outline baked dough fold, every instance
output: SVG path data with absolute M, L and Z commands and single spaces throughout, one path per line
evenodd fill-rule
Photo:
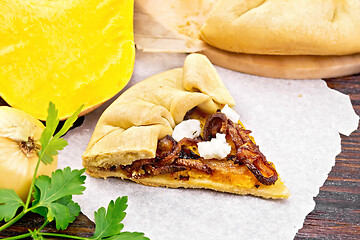
M 254 54 L 289 55 L 346 55 L 360 52 L 360 1 L 356 0 L 263 0 L 219 0 L 215 5 L 200 32 L 201 39 L 213 46 L 227 51 L 234 52 Z
M 175 125 L 182 121 L 187 111 L 197 107 L 207 114 L 215 113 L 221 106 L 226 104 L 233 106 L 235 102 L 219 77 L 215 69 L 206 57 L 200 54 L 190 54 L 185 60 L 184 67 L 170 70 L 153 76 L 136 84 L 127 90 L 106 109 L 100 118 L 96 126 L 83 157 L 83 166 L 89 168 L 108 168 L 112 166 L 129 165 L 135 160 L 153 158 L 155 157 L 158 140 L 171 134 Z

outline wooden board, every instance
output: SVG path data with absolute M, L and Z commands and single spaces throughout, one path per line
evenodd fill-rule
M 207 45 L 205 49 L 200 52 L 207 56 L 213 64 L 226 68 L 237 71 L 250 74 L 274 78 L 297 79 L 305 79 L 326 78 L 346 76 L 351 74 L 360 73 L 360 53 L 352 55 L 338 56 L 283 56 L 265 55 L 243 54 L 227 52 Z

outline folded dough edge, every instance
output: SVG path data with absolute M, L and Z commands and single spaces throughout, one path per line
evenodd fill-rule
M 135 160 L 151 158 L 155 157 L 158 140 L 171 134 L 175 125 L 182 121 L 187 111 L 197 106 L 207 113 L 213 113 L 227 103 L 231 106 L 235 105 L 234 100 L 222 82 L 215 69 L 207 58 L 200 54 L 191 54 L 186 57 L 183 68 L 172 69 L 148 78 L 134 85 L 117 98 L 103 113 L 96 126 L 87 148 L 83 155 L 83 166 L 88 168 L 93 167 L 106 169 L 115 166 L 131 164 Z

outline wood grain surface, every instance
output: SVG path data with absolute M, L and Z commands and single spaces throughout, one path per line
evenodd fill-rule
M 340 239 L 353 240 L 360 239 L 360 127 L 349 136 L 341 136 L 342 142 L 342 151 L 336 158 L 336 163 L 329 175 L 324 185 L 320 189 L 318 196 L 314 198 L 316 203 L 315 209 L 306 217 L 303 228 L 299 230 L 294 240 L 327 239 L 331 240 Z M 329 87 L 337 90 L 350 96 L 352 103 L 357 114 L 360 115 L 360 74 L 351 76 L 332 79 L 325 79 Z M 32 229 L 41 226 L 43 219 L 34 214 L 29 214 L 14 225 L 0 233 L 0 238 L 26 233 L 28 228 Z M 85 215 L 81 214 L 76 221 L 65 231 L 63 233 L 85 237 L 91 237 L 94 231 L 94 225 Z M 50 224 L 43 230 L 47 232 L 57 232 L 53 224 Z M 0 105 L 7 104 L 0 100 Z
M 360 129 L 358 125 L 358 129 L 349 136 L 341 136 L 342 142 L 342 151 L 336 158 L 336 163 L 323 186 L 320 189 L 318 196 L 314 198 L 316 204 L 315 208 L 306 218 L 303 228 L 299 230 L 295 238 L 296 240 L 307 239 L 360 239 Z M 325 79 L 329 87 L 349 95 L 356 113 L 360 116 L 360 74 L 352 76 L 332 79 Z

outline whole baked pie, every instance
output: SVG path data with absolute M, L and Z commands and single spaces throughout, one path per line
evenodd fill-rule
M 200 36 L 202 40 L 215 47 L 226 51 L 256 54 L 287 55 L 346 55 L 360 52 L 360 1 L 355 0 L 267 0 L 218 0 L 211 11 L 205 23 L 200 30 Z

